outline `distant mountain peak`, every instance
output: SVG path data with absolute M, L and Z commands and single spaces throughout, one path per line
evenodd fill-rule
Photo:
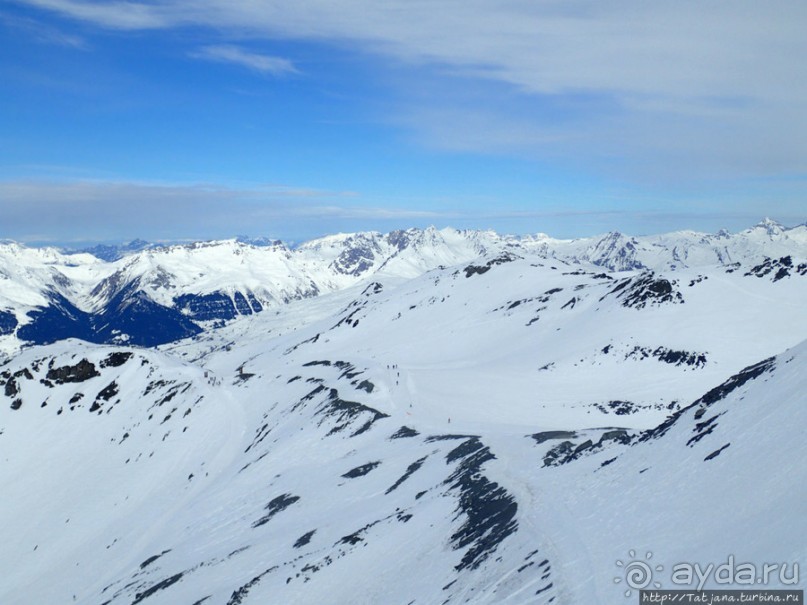
M 154 245 L 142 239 L 137 238 L 127 243 L 119 244 L 101 244 L 76 250 L 70 250 L 66 252 L 69 254 L 75 254 L 86 253 L 108 262 L 113 262 L 129 255 L 155 247 Z
M 763 229 L 770 235 L 777 235 L 781 233 L 786 229 L 783 225 L 772 219 L 768 217 L 764 217 L 758 224 L 754 226 L 754 229 Z
M 242 235 L 240 235 L 235 238 L 237 242 L 247 244 L 258 247 L 271 247 L 282 246 L 284 245 L 282 241 L 278 239 L 273 239 L 265 236 L 253 237 Z

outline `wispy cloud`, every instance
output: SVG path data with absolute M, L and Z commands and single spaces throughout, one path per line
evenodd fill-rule
M 106 239 L 144 237 L 152 239 L 186 237 L 227 237 L 237 233 L 265 234 L 293 224 L 309 224 L 344 219 L 373 220 L 402 220 L 436 218 L 442 215 L 426 210 L 362 205 L 358 193 L 285 186 L 232 187 L 224 185 L 88 180 L 74 181 L 20 180 L 0 182 L 0 207 L 3 213 L 3 236 L 31 240 L 27 234 L 37 233 L 36 240 L 64 239 L 65 225 L 70 225 L 72 234 L 78 238 Z
M 207 204 L 219 205 L 223 202 L 278 203 L 282 202 L 355 197 L 355 193 L 286 186 L 270 185 L 241 187 L 204 183 L 168 183 L 144 181 L 88 180 L 12 180 L 0 181 L 0 198 L 5 212 L 24 209 L 26 205 L 43 205 L 57 210 L 62 207 L 68 213 L 80 206 L 92 211 L 113 214 L 122 210 L 126 206 L 139 203 L 157 206 L 170 203 L 183 204 L 186 208 L 195 205 L 203 207 Z
M 78 0 L 24 0 L 21 3 L 56 12 L 71 18 L 89 22 L 109 29 L 130 30 L 156 29 L 174 26 L 182 22 L 181 13 L 168 6 L 123 1 L 103 2 L 89 2 Z
M 482 208 L 465 208 L 459 199 L 455 207 L 435 210 L 427 199 L 415 206 L 405 199 L 398 205 L 379 200 L 367 201 L 356 193 L 274 185 L 242 187 L 208 184 L 94 180 L 72 181 L 27 180 L 23 181 L 0 181 L 0 209 L 3 219 L 3 237 L 29 242 L 127 241 L 139 236 L 151 241 L 193 240 L 231 237 L 239 233 L 300 240 L 339 231 L 374 230 L 381 231 L 418 226 L 436 225 L 463 228 L 491 228 L 510 233 L 546 232 L 558 237 L 578 237 L 616 229 L 635 234 L 657 233 L 679 228 L 690 228 L 695 221 L 701 229 L 746 228 L 762 217 L 755 209 L 730 204 L 707 207 L 699 203 L 673 210 L 663 200 L 631 209 L 598 207 L 597 202 L 576 208 L 548 207 L 544 209 L 526 210 L 495 203 Z M 803 221 L 802 204 L 771 204 L 766 213 L 789 225 Z
M 294 3 L 278 0 L 218 0 L 142 2 L 62 0 L 17 0 L 107 28 L 152 29 L 192 24 L 271 37 L 348 40 L 379 52 L 409 60 L 440 64 L 480 77 L 506 81 L 533 93 L 556 94 L 589 90 L 625 95 L 672 95 L 678 99 L 702 100 L 712 96 L 793 96 L 794 92 L 804 93 L 807 85 L 792 76 L 803 71 L 799 53 L 807 48 L 803 33 L 807 5 L 786 0 L 773 0 L 763 5 L 753 0 L 740 0 L 730 3 L 705 3 L 695 0 L 672 3 L 650 3 L 639 0 L 617 0 L 606 5 L 588 0 L 551 1 L 517 0 L 494 4 L 483 0 L 413 2 L 409 0 L 353 0 L 337 3 L 322 0 Z
M 579 162 L 611 158 L 618 167 L 630 166 L 634 176 L 651 163 L 668 168 L 680 178 L 687 178 L 692 167 L 738 175 L 807 172 L 807 66 L 806 3 L 789 0 L 736 0 L 732 2 L 617 0 L 605 3 L 594 0 L 509 0 L 500 3 L 487 0 L 309 0 L 305 2 L 236 0 L 158 1 L 16 0 L 105 28 L 130 30 L 201 26 L 229 39 L 306 40 L 344 45 L 391 59 L 390 66 L 419 66 L 454 90 L 431 99 L 417 94 L 417 85 L 399 94 L 403 108 L 412 117 L 407 127 L 447 146 L 474 151 L 496 150 L 544 155 L 561 136 L 564 154 L 576 156 Z M 196 54 L 205 59 L 235 63 L 270 75 L 290 73 L 295 67 L 285 59 L 260 55 L 227 44 L 206 47 Z M 504 102 L 498 107 L 480 105 L 472 98 L 453 103 L 469 81 L 492 83 L 490 97 L 522 99 L 524 106 L 533 103 L 539 110 L 513 115 Z M 456 112 L 479 116 L 475 129 L 452 128 L 432 116 Z M 550 104 L 556 111 L 541 113 Z
M 83 50 L 89 47 L 87 41 L 81 36 L 67 33 L 58 28 L 40 22 L 33 19 L 16 16 L 0 13 L 0 25 L 20 31 L 24 31 L 32 38 L 38 42 L 45 44 L 49 44 Z
M 217 62 L 236 64 L 264 74 L 279 76 L 289 74 L 298 73 L 298 71 L 290 60 L 283 58 L 265 55 L 247 51 L 237 46 L 229 45 L 214 45 L 204 47 L 190 54 L 191 57 Z

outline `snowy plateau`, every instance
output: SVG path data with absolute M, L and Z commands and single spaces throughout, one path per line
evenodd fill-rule
M 436 228 L 331 236 L 292 247 L 278 241 L 238 239 L 161 247 L 143 242 L 78 251 L 0 243 L 0 599 L 3 605 L 527 604 L 612 605 L 638 602 L 624 573 L 632 558 L 651 562 L 655 583 L 672 589 L 670 571 L 677 563 L 787 563 L 788 575 L 771 578 L 764 588 L 804 588 L 805 580 L 788 585 L 795 564 L 807 576 L 807 225 L 786 228 L 768 219 L 740 233 L 679 232 L 644 238 L 614 233 L 578 241 Z

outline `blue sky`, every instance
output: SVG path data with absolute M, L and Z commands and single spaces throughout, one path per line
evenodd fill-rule
M 0 2 L 0 237 L 32 242 L 199 239 L 248 234 L 300 240 L 331 232 L 433 225 L 574 237 L 615 229 L 637 234 L 681 229 L 741 229 L 768 215 L 788 224 L 805 221 L 807 185 L 807 5 L 798 1 L 679 2 L 547 0 L 302 0 L 298 2 L 223 0 L 102 2 L 79 0 L 25 0 Z

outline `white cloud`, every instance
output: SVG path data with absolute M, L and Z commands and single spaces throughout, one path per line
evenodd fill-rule
M 212 61 L 237 64 L 265 74 L 276 75 L 298 73 L 292 62 L 287 59 L 249 52 L 239 47 L 231 45 L 213 45 L 204 47 L 190 55 L 194 58 L 198 58 Z
M 769 204 L 763 211 L 754 204 L 721 203 L 708 205 L 699 202 L 674 208 L 662 200 L 613 208 L 596 200 L 573 207 L 557 204 L 535 209 L 492 203 L 476 209 L 464 208 L 459 199 L 454 209 L 434 210 L 434 200 L 421 200 L 417 206 L 410 200 L 401 200 L 398 205 L 378 200 L 368 202 L 355 193 L 279 186 L 230 187 L 221 185 L 89 180 L 81 181 L 0 181 L 0 213 L 3 218 L 3 237 L 29 242 L 129 241 L 139 236 L 150 241 L 194 240 L 232 237 L 236 234 L 264 235 L 291 240 L 302 240 L 339 231 L 373 230 L 384 231 L 415 226 L 437 225 L 464 228 L 494 228 L 501 232 L 522 233 L 543 231 L 559 237 L 576 237 L 618 229 L 631 233 L 655 233 L 698 225 L 699 229 L 744 228 L 768 214 L 789 225 L 803 221 L 803 198 Z
M 247 187 L 236 187 L 214 184 L 203 184 L 167 183 L 142 181 L 83 180 L 0 180 L 0 202 L 5 212 L 20 210 L 32 205 L 40 205 L 58 212 L 97 212 L 115 214 L 128 207 L 147 205 L 157 212 L 162 205 L 170 212 L 172 204 L 188 210 L 196 207 L 219 206 L 227 202 L 279 205 L 285 203 L 307 203 L 311 200 L 336 199 L 356 197 L 356 193 L 271 185 Z M 137 208 L 131 212 L 142 212 Z
M 126 30 L 156 29 L 174 26 L 180 23 L 179 15 L 173 16 L 171 10 L 166 10 L 158 4 L 148 4 L 136 2 L 119 1 L 111 2 L 88 2 L 80 0 L 24 0 L 20 3 L 58 12 L 71 18 L 91 22 L 104 28 Z
M 693 165 L 738 174 L 807 172 L 804 117 L 807 112 L 807 47 L 807 3 L 791 0 L 676 1 L 618 0 L 386 0 L 261 0 L 158 0 L 147 2 L 68 0 L 16 0 L 111 29 L 158 29 L 193 25 L 210 28 L 229 39 L 287 39 L 332 42 L 391 58 L 400 65 L 424 66 L 460 90 L 470 79 L 496 83 L 495 93 L 505 99 L 515 95 L 538 104 L 551 100 L 575 118 L 571 124 L 558 125 L 552 115 L 514 115 L 493 106 L 452 106 L 450 98 L 424 99 L 412 93 L 402 101 L 411 126 L 429 140 L 447 136 L 443 146 L 485 151 L 486 139 L 501 147 L 521 153 L 525 145 L 537 154 L 545 154 L 556 137 L 580 142 L 560 151 L 577 154 L 583 162 L 587 157 L 624 157 L 627 164 L 643 165 L 654 157 L 674 168 L 682 179 Z M 294 67 L 284 59 L 255 55 L 233 45 L 209 46 L 198 54 L 210 59 L 233 62 L 267 73 L 286 73 Z M 427 116 L 455 112 L 486 116 L 472 140 L 460 129 L 450 129 Z M 591 107 L 580 109 L 574 103 L 581 98 L 591 99 Z M 509 127 L 505 135 L 495 129 L 499 123 Z
M 61 46 L 75 49 L 84 50 L 88 49 L 88 44 L 84 38 L 80 36 L 66 33 L 57 28 L 49 26 L 32 19 L 0 13 L 0 25 L 20 31 L 25 31 L 35 40 L 41 43 Z
M 297 226 L 342 219 L 375 220 L 407 220 L 442 216 L 437 213 L 417 209 L 364 206 L 356 192 L 331 191 L 283 186 L 232 187 L 212 184 L 187 184 L 92 180 L 69 181 L 26 180 L 22 181 L 0 181 L 0 211 L 3 217 L 3 236 L 13 238 L 30 239 L 106 239 L 145 237 L 152 239 L 184 237 L 229 237 L 237 233 L 265 234 Z M 27 234 L 40 234 L 36 238 Z
M 338 39 L 362 43 L 377 51 L 413 61 L 435 62 L 484 77 L 506 81 L 533 93 L 554 94 L 587 90 L 634 95 L 668 94 L 680 98 L 747 96 L 792 98 L 794 93 L 804 95 L 807 83 L 793 76 L 805 70 L 802 59 L 807 49 L 803 28 L 807 14 L 807 4 L 788 0 L 716 2 L 684 0 L 675 3 L 622 0 L 606 3 L 587 0 L 504 0 L 496 3 L 485 0 L 347 0 L 337 3 L 328 0 L 284 1 L 214 0 L 143 2 L 90 2 L 78 0 L 20 0 L 26 3 L 109 28 L 132 29 L 162 28 L 193 24 L 266 36 L 311 39 Z

